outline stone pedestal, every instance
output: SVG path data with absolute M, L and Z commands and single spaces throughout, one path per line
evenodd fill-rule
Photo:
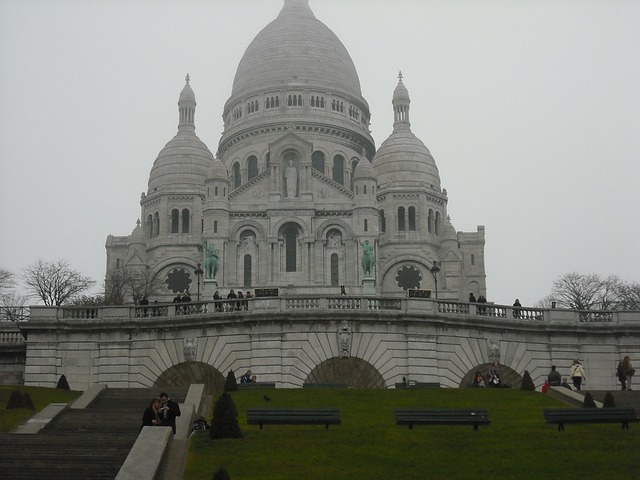
M 366 277 L 362 280 L 363 290 L 363 295 L 370 296 L 374 296 L 376 293 L 376 282 L 374 277 Z
M 204 279 L 204 285 L 203 290 L 201 293 L 201 301 L 211 301 L 216 290 L 218 290 L 218 285 L 217 280 L 213 279 Z

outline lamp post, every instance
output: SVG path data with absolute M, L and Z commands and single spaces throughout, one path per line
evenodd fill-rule
M 434 279 L 435 285 L 435 298 L 438 299 L 437 275 L 440 270 L 440 268 L 437 263 L 437 261 L 433 261 L 433 266 L 429 269 L 432 274 Z
M 197 301 L 200 302 L 200 286 L 201 278 L 204 273 L 204 272 L 201 267 L 201 263 L 197 263 L 197 268 L 194 272 L 197 277 Z

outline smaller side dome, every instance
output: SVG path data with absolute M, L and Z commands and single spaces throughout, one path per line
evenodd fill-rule
M 372 164 L 366 157 L 358 163 L 354 172 L 353 176 L 354 180 L 363 179 L 371 179 L 376 180 L 376 174 Z
M 179 118 L 178 131 L 174 138 L 161 150 L 156 159 L 151 170 L 148 185 L 148 193 L 161 189 L 178 190 L 184 188 L 193 189 L 194 186 L 203 188 L 210 168 L 214 158 L 207 146 L 195 135 L 195 96 L 189 83 L 190 78 L 187 73 L 186 83 L 180 95 L 178 104 L 179 110 Z
M 439 192 L 441 187 L 438 169 L 434 159 L 429 150 L 420 139 L 412 133 L 409 120 L 409 108 L 410 100 L 408 91 L 402 80 L 402 73 L 400 73 L 398 84 L 394 92 L 393 102 L 394 118 L 394 129 L 392 133 L 380 146 L 373 160 L 373 164 L 377 177 L 377 183 L 381 188 L 390 187 L 404 187 L 421 185 Z
M 127 237 L 127 245 L 142 244 L 144 245 L 145 243 L 144 233 L 141 224 L 140 219 L 138 219 L 136 225 L 133 230 L 131 234 Z
M 444 242 L 448 241 L 452 241 L 457 243 L 458 239 L 457 237 L 457 233 L 454 227 L 451 222 L 450 216 L 447 216 L 443 231 L 442 240 Z
M 208 174 L 208 180 L 221 180 L 228 181 L 228 173 L 222 161 L 218 157 L 214 158 L 214 159 Z

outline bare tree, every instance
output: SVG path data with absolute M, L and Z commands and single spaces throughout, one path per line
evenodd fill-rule
M 22 277 L 30 292 L 33 296 L 41 299 L 45 305 L 51 305 L 60 306 L 76 296 L 92 287 L 96 283 L 93 280 L 72 269 L 67 261 L 59 260 L 56 262 L 50 262 L 39 259 L 33 264 L 27 267 L 23 270 Z
M 624 284 L 620 287 L 619 298 L 619 308 L 625 310 L 631 310 L 640 311 L 640 283 L 630 283 L 628 284 Z
M 153 274 L 149 268 L 144 268 L 133 272 L 132 277 L 129 284 L 133 300 L 135 304 L 138 304 L 140 300 L 144 297 L 148 298 L 159 292 L 164 286 L 164 284 L 157 275 Z
M 110 271 L 104 283 L 105 304 L 110 305 L 123 305 L 128 295 L 132 278 L 132 276 L 129 270 L 121 268 Z
M 603 278 L 595 274 L 584 275 L 576 273 L 568 273 L 554 281 L 551 294 L 538 302 L 539 306 L 548 307 L 554 300 L 559 308 L 568 308 L 582 310 L 603 310 L 636 309 L 640 308 L 640 284 L 629 284 L 614 275 Z
M 106 304 L 115 305 L 121 305 L 130 302 L 126 301 L 130 298 L 135 305 L 144 297 L 149 297 L 160 291 L 164 286 L 163 282 L 155 275 L 152 274 L 149 268 L 122 268 L 111 271 L 105 282 L 105 300 Z
M 11 272 L 5 269 L 0 268 L 0 299 L 5 304 L 5 298 L 10 295 L 15 286 L 15 275 Z

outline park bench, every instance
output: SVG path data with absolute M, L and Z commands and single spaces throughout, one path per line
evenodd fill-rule
M 410 430 L 415 425 L 472 425 L 474 430 L 478 430 L 478 425 L 489 425 L 490 423 L 487 410 L 475 409 L 428 409 L 398 408 L 395 412 L 397 425 L 408 425 Z
M 570 423 L 576 424 L 583 423 L 621 423 L 623 430 L 629 428 L 627 423 L 634 422 L 638 422 L 638 418 L 634 409 L 630 408 L 563 408 L 559 409 L 544 409 L 544 418 L 549 423 L 554 423 L 558 425 L 558 431 L 564 431 L 564 423 Z
M 341 417 L 340 410 L 335 408 L 251 408 L 247 410 L 247 424 L 252 425 L 260 425 L 260 430 L 265 425 L 269 424 L 274 425 L 324 425 L 328 429 L 330 424 L 341 424 Z
M 249 383 L 239 383 L 237 384 L 239 389 L 275 389 L 276 387 L 274 382 L 251 382 Z
M 304 383 L 302 388 L 348 388 L 348 384 L 346 384 L 324 383 Z
M 403 382 L 394 384 L 396 389 L 413 388 L 440 388 L 440 382 L 419 382 L 412 380 L 410 380 L 405 383 Z

